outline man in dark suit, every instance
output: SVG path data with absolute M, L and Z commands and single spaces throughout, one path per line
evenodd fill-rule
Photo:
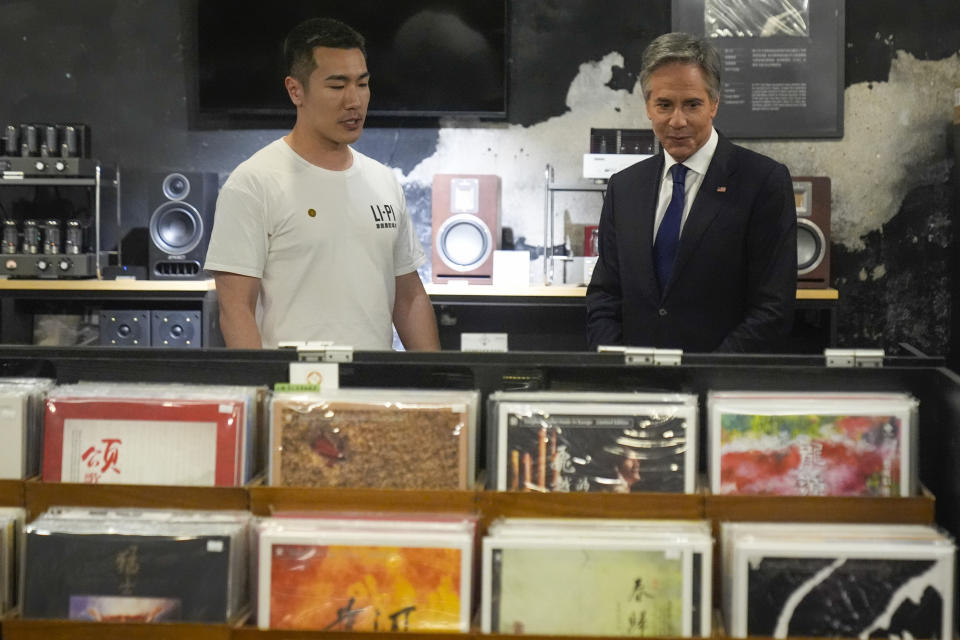
M 587 294 L 587 330 L 589 345 L 627 345 L 682 349 L 693 352 L 757 352 L 774 350 L 791 325 L 796 292 L 796 215 L 792 180 L 785 166 L 767 157 L 738 146 L 717 133 L 712 124 L 718 110 L 720 59 L 715 49 L 706 41 L 681 32 L 659 36 L 645 51 L 640 78 L 649 118 L 664 152 L 613 175 L 608 184 L 599 226 L 599 257 Z

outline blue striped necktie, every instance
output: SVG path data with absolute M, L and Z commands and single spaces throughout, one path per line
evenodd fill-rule
M 662 292 L 669 281 L 675 261 L 679 240 L 680 229 L 685 199 L 685 179 L 688 168 L 679 163 L 670 168 L 673 180 L 673 187 L 672 196 L 658 230 L 653 247 L 655 273 Z

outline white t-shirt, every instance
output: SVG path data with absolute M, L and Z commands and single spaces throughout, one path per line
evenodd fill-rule
M 233 273 L 262 279 L 257 316 L 264 348 L 275 348 L 280 341 L 328 340 L 360 350 L 389 350 L 392 346 L 392 316 L 395 294 L 395 277 L 415 271 L 426 259 L 407 213 L 403 191 L 392 170 L 352 149 L 353 165 L 345 171 L 325 170 L 307 162 L 279 138 L 238 166 L 220 191 L 205 266 L 207 270 Z

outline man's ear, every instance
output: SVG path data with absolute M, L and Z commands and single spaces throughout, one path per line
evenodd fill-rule
M 298 107 L 302 105 L 303 99 L 303 88 L 301 83 L 295 78 L 291 76 L 287 76 L 284 81 L 285 87 L 293 104 Z

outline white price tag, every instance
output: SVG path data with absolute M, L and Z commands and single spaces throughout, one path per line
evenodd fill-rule
M 321 390 L 339 389 L 339 365 L 335 363 L 309 362 L 295 362 L 289 364 L 289 383 L 294 384 L 318 385 Z
M 504 352 L 508 351 L 508 333 L 461 333 L 461 351 L 484 352 Z

